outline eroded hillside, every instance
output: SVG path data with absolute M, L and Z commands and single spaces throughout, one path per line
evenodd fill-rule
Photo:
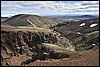
M 61 36 L 63 36 L 67 38 L 71 41 L 73 42 L 73 44 L 76 48 L 76 50 L 86 50 L 98 48 L 99 44 L 99 18 L 95 18 L 91 19 L 88 19 L 82 20 L 75 22 L 66 22 L 59 24 L 58 25 L 54 27 L 54 30 L 59 32 L 60 34 L 61 32 Z
M 2 48 L 1 52 L 1 56 L 5 59 L 9 58 L 9 59 L 14 56 L 18 56 L 22 55 L 31 56 L 35 53 L 37 53 L 39 51 L 45 53 L 43 52 L 48 53 L 49 51 L 49 53 L 53 51 L 56 52 L 54 51 L 58 52 L 61 51 L 59 52 L 67 51 L 66 49 L 68 45 L 67 44 L 63 42 L 63 40 L 58 37 L 56 33 L 53 32 L 53 30 L 41 28 L 35 28 L 37 29 L 32 28 L 28 28 L 28 26 L 26 30 L 26 28 L 21 28 L 11 27 L 7 26 L 7 27 L 2 25 L 1 34 L 1 48 Z

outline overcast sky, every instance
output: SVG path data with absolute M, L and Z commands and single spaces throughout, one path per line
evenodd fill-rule
M 99 1 L 1 1 L 1 16 L 5 17 L 6 16 L 12 16 L 18 14 L 28 14 L 43 15 L 66 15 L 64 14 L 69 15 L 87 15 L 85 14 L 94 15 L 99 15 Z

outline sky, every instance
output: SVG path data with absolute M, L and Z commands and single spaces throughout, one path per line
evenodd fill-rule
M 99 15 L 99 1 L 1 1 L 1 16 L 4 17 L 8 17 L 19 14 L 31 14 L 43 16 L 48 15 L 88 15 L 86 14 L 91 15 Z

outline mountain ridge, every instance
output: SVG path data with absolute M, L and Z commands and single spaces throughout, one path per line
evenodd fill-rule
M 30 22 L 26 20 L 29 20 L 35 25 L 38 27 L 49 28 L 54 26 L 60 23 L 63 23 L 61 22 L 53 19 L 47 18 L 45 18 L 37 15 L 23 14 L 20 14 L 13 16 L 3 22 L 4 23 L 6 23 L 12 26 L 33 26 L 29 23 Z

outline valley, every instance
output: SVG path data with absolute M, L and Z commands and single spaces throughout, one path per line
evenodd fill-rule
M 62 21 L 65 18 L 58 17 L 56 17 L 61 19 L 59 20 L 52 17 L 48 17 L 26 14 L 19 14 L 14 16 L 13 16 L 2 22 L 1 23 L 1 62 L 2 66 L 92 66 L 98 66 L 99 64 L 99 18 L 95 17 L 90 18 L 81 20 L 79 18 L 77 22 L 76 19 L 69 19 L 71 20 L 70 22 L 68 17 L 66 20 Z M 97 25 L 92 25 L 92 24 L 96 24 Z

